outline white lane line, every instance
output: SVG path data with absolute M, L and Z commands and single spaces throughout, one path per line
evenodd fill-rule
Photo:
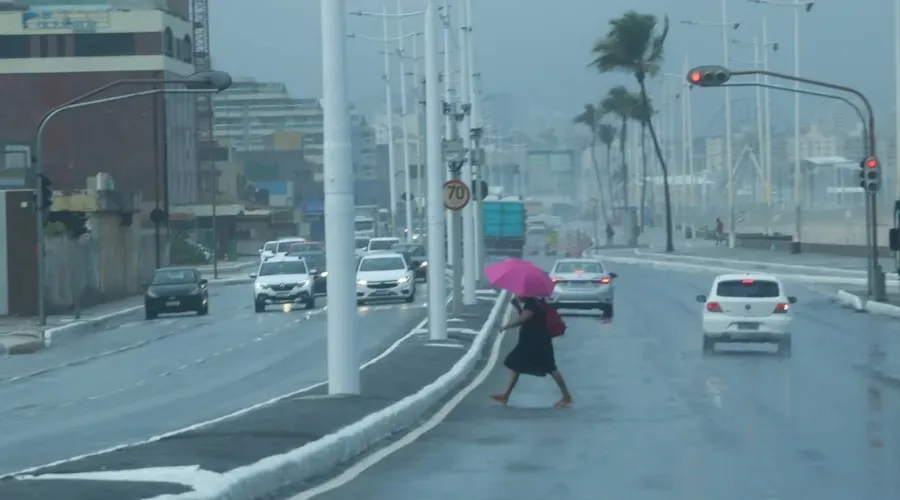
M 420 437 L 437 426 L 473 391 L 485 381 L 499 360 L 501 346 L 504 333 L 500 333 L 495 338 L 488 361 L 474 380 L 452 398 L 426 422 L 409 432 L 397 441 L 366 456 L 336 477 L 320 485 L 292 497 L 288 500 L 309 500 L 317 496 L 340 487 L 350 482 L 367 470 L 392 454 L 413 443 Z
M 0 479 L 26 475 L 45 468 L 53 467 L 83 459 L 151 443 L 213 425 L 220 422 L 234 418 L 316 389 L 327 385 L 327 380 L 306 387 L 236 411 L 223 416 L 205 421 L 158 435 L 146 439 L 118 445 L 104 449 L 59 460 L 6 474 L 0 475 Z M 427 322 L 427 317 L 421 321 L 408 333 L 397 340 L 381 353 L 363 364 L 360 368 L 363 369 L 382 360 L 398 349 L 401 344 L 415 335 L 415 331 L 421 329 Z M 232 351 L 236 347 L 230 347 L 222 352 Z M 452 298 L 448 298 L 446 303 L 449 304 Z

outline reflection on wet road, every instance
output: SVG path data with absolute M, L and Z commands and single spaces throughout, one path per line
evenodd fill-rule
M 486 394 L 501 389 L 507 376 L 501 366 L 436 428 L 364 472 L 356 479 L 316 498 L 328 500 L 416 498 L 422 500 L 457 498 L 471 500 L 619 499 L 648 500 L 884 500 L 900 498 L 900 385 L 872 375 L 870 370 L 900 354 L 900 322 L 840 309 L 801 285 L 787 285 L 800 301 L 794 309 L 794 357 L 779 358 L 771 347 L 727 347 L 714 356 L 702 356 L 699 308 L 693 296 L 707 292 L 713 275 L 672 272 L 629 266 L 612 266 L 618 272 L 616 318 L 609 323 L 584 312 L 566 316 L 570 331 L 556 342 L 558 363 L 571 385 L 577 404 L 567 411 L 549 408 L 559 395 L 550 379 L 523 379 L 506 408 L 491 403 Z M 504 341 L 504 350 L 510 349 L 514 334 Z

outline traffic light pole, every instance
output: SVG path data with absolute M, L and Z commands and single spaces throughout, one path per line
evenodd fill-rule
M 701 66 L 690 71 L 687 76 L 690 84 L 706 87 L 723 86 L 734 76 L 754 76 L 758 75 L 771 77 L 809 85 L 827 88 L 852 94 L 860 99 L 866 110 L 866 121 L 867 150 L 872 157 L 876 153 L 875 122 L 874 113 L 871 103 L 865 95 L 855 88 L 807 78 L 759 69 L 733 71 L 721 66 Z M 870 261 L 867 274 L 870 288 L 869 292 L 873 299 L 880 302 L 886 301 L 887 298 L 884 273 L 879 263 L 878 250 L 877 223 L 877 193 L 870 190 L 867 194 L 867 219 L 866 223 L 870 232 L 869 242 Z

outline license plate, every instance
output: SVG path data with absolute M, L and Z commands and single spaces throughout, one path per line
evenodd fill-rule
M 739 330 L 757 330 L 759 326 L 759 324 L 758 323 L 746 322 L 738 322 L 736 325 Z
M 577 287 L 586 287 L 590 285 L 591 283 L 588 281 L 576 281 L 572 282 L 572 284 Z
M 376 291 L 371 294 L 373 296 L 383 296 L 390 295 L 393 293 L 389 291 Z
M 276 292 L 276 296 L 279 297 L 286 297 L 290 295 L 290 292 Z
M 175 300 L 173 301 L 167 301 L 166 304 L 168 306 L 177 306 L 179 305 L 179 301 Z

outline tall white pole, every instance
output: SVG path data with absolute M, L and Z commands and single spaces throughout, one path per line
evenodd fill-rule
M 895 0 L 894 3 L 894 31 L 895 83 L 895 149 L 894 164 L 895 186 L 895 199 L 900 199 L 900 0 Z M 874 151 L 869 154 L 875 154 Z
M 725 163 L 724 167 L 727 172 L 727 196 L 729 215 L 728 213 L 729 225 L 728 227 L 729 235 L 728 243 L 730 248 L 734 248 L 736 231 L 735 200 L 734 172 L 732 142 L 731 106 L 730 89 L 726 86 L 725 93 Z M 729 27 L 727 12 L 727 0 L 722 0 L 722 32 L 723 40 L 724 64 L 727 68 L 729 64 L 729 44 L 728 33 Z
M 687 91 L 687 123 L 688 145 L 688 160 L 691 182 L 689 192 L 694 207 L 692 211 L 692 229 L 696 231 L 697 223 L 696 216 L 698 212 L 697 207 L 701 207 L 705 210 L 706 193 L 705 184 L 705 175 L 703 178 L 703 185 L 700 186 L 701 194 L 701 202 L 698 204 L 695 194 L 695 187 L 699 177 L 696 174 L 694 150 L 694 141 L 692 111 L 692 91 Z M 689 66 L 689 60 L 687 54 L 685 56 L 685 74 L 688 70 Z
M 762 182 L 759 181 L 759 171 L 755 177 L 755 186 L 764 186 L 765 182 L 766 160 L 764 151 L 765 145 L 763 103 L 762 92 L 763 88 L 757 85 L 756 90 L 756 114 L 757 136 L 758 145 L 756 149 L 757 162 L 762 165 L 764 171 Z M 765 53 L 767 49 L 766 45 L 761 46 L 757 38 L 753 38 L 754 68 L 761 68 L 760 49 Z M 755 80 L 758 85 L 762 83 L 762 77 L 757 74 Z M 758 195 L 753 202 L 759 203 Z
M 463 305 L 473 305 L 477 304 L 476 289 L 475 246 L 475 229 L 473 204 L 471 200 L 462 211 L 463 229 Z M 463 19 L 460 34 L 461 47 L 460 54 L 461 73 L 460 78 L 460 99 L 462 104 L 471 104 L 470 78 L 471 74 L 468 62 L 469 30 L 468 22 L 469 16 L 467 11 L 460 17 Z M 471 188 L 473 184 L 473 170 L 472 166 L 473 150 L 473 142 L 471 136 L 471 107 L 463 121 L 462 134 L 465 148 L 469 153 L 469 160 L 462 170 L 462 181 Z
M 451 44 L 450 17 L 449 0 L 443 0 L 443 13 L 444 17 L 443 28 L 443 80 L 444 102 L 449 105 L 452 101 L 452 86 L 451 81 L 452 75 L 451 54 L 452 48 Z M 457 249 L 458 245 L 452 243 L 458 241 L 459 235 L 455 234 L 452 218 L 454 213 L 449 210 L 445 212 L 446 235 L 448 258 L 452 268 L 457 269 L 453 265 L 459 257 Z M 451 113 L 445 113 L 444 136 L 445 141 L 450 141 L 454 138 L 455 119 Z M 450 169 L 445 166 L 443 176 L 446 181 L 451 179 Z
M 427 190 L 428 246 L 427 250 L 429 293 L 428 323 L 431 340 L 443 340 L 447 338 L 446 288 L 438 285 L 444 283 L 446 263 L 444 248 L 444 234 L 445 208 L 443 204 L 443 180 L 442 147 L 440 133 L 442 107 L 442 101 L 439 91 L 439 86 L 437 26 L 438 20 L 436 0 L 427 0 L 425 12 L 424 42 L 426 97 L 426 148 L 428 175 Z
M 406 240 L 408 244 L 412 241 L 412 202 L 410 162 L 408 120 L 408 95 L 407 95 L 404 54 L 404 37 L 402 17 L 402 8 L 400 0 L 397 0 L 398 32 L 398 49 L 400 76 L 400 89 L 402 130 L 403 142 L 403 166 L 405 201 L 404 205 L 406 232 Z
M 479 95 L 479 79 L 476 75 L 475 50 L 472 0 L 466 0 L 466 21 L 469 31 L 469 36 L 467 42 L 467 54 L 470 83 L 471 127 L 481 129 L 481 134 L 485 133 Z M 481 199 L 473 194 L 474 256 L 474 268 L 476 279 L 482 275 L 484 253 L 483 236 L 484 236 L 482 218 L 483 217 Z M 475 151 L 471 157 L 476 160 L 472 162 L 472 167 L 475 173 L 475 179 L 479 187 L 484 179 L 484 167 L 481 163 L 481 156 L 480 151 Z M 481 149 L 481 141 L 473 141 L 473 148 Z
M 424 231 L 424 226 L 422 216 L 425 207 L 424 203 L 425 197 L 424 179 L 425 175 L 422 144 L 423 140 L 423 129 L 424 123 L 420 116 L 419 102 L 416 102 L 415 122 L 416 130 L 415 155 L 417 164 L 416 173 L 416 186 L 415 190 L 416 198 L 423 201 L 416 207 L 420 207 L 418 211 L 418 224 L 422 224 L 420 231 Z M 418 88 L 419 98 L 417 101 L 424 101 L 424 88 L 420 87 L 419 58 L 419 40 L 417 36 L 413 40 L 413 69 L 412 73 L 414 88 Z
M 691 238 L 693 238 L 693 227 L 689 224 L 694 203 L 693 194 L 693 178 L 689 161 L 688 126 L 688 96 L 690 89 L 687 80 L 683 80 L 681 94 L 681 159 L 682 165 L 681 172 L 680 195 L 684 200 L 682 204 L 684 213 L 682 220 L 683 228 L 686 225 L 690 226 Z M 683 74 L 687 74 L 689 70 L 685 60 Z M 687 231 L 683 229 L 682 235 L 687 236 Z
M 767 227 L 771 224 L 772 212 L 774 208 L 773 201 L 772 166 L 771 123 L 770 89 L 764 87 L 763 91 L 764 105 L 764 118 L 765 122 L 764 129 L 765 148 L 764 152 L 765 158 L 766 180 L 768 216 Z M 769 47 L 767 22 L 767 18 L 763 16 L 762 25 L 762 31 L 763 53 L 762 64 L 765 71 L 769 71 Z M 769 85 L 769 75 L 763 77 L 763 83 Z
M 346 9 L 344 0 L 321 0 L 321 15 L 323 66 L 324 157 L 324 203 L 328 216 L 325 221 L 326 259 L 330 272 L 327 294 L 329 309 L 327 321 L 327 367 L 329 394 L 360 394 L 360 372 L 356 337 L 357 333 L 356 286 L 355 270 L 346 264 L 354 260 L 354 181 L 346 70 L 345 23 Z
M 795 91 L 794 98 L 794 188 L 795 220 L 795 227 L 794 242 L 791 249 L 792 253 L 799 253 L 802 240 L 801 233 L 802 226 L 801 221 L 802 210 L 801 187 L 800 129 L 800 94 Z M 800 31 L 799 23 L 800 15 L 800 6 L 794 8 L 794 76 L 800 76 L 800 56 L 799 47 Z M 799 82 L 794 82 L 794 90 L 800 90 Z
M 396 217 L 397 198 L 396 187 L 396 165 L 394 140 L 393 111 L 392 93 L 390 75 L 391 66 L 390 63 L 390 48 L 387 7 L 385 6 L 382 10 L 383 43 L 384 63 L 384 77 L 386 95 L 387 133 L 388 148 L 389 174 L 390 184 L 389 188 L 390 196 L 390 209 L 391 229 L 392 235 L 396 236 L 397 232 Z

